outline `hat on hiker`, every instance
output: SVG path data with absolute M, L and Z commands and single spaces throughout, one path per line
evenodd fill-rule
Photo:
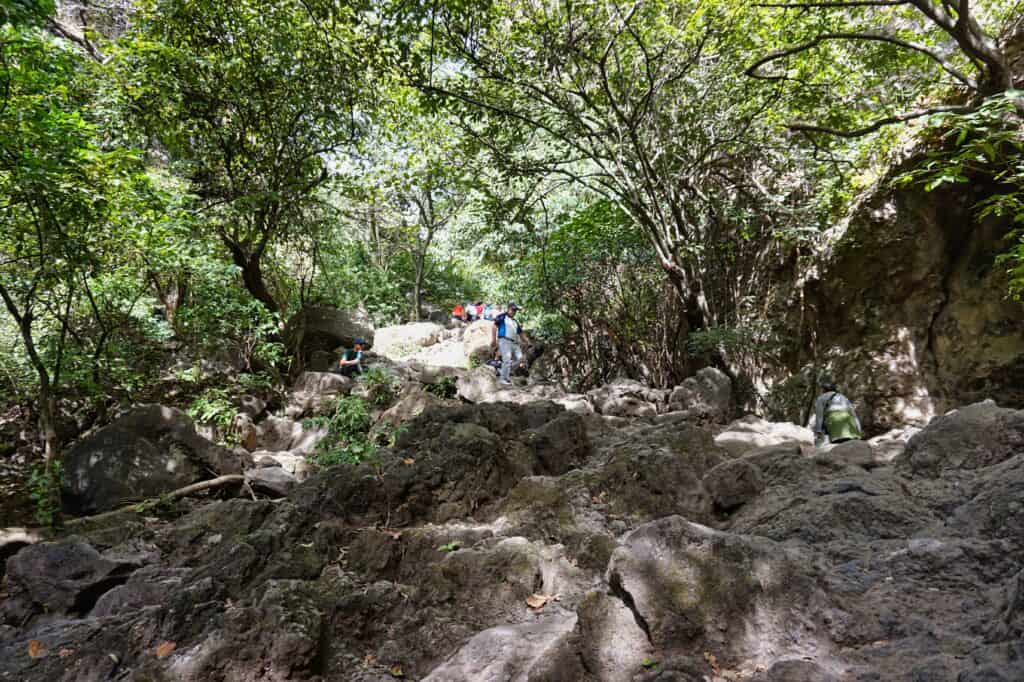
M 361 337 L 356 337 L 354 340 L 354 345 L 365 345 L 365 340 Z
M 510 302 L 508 305 L 507 309 L 510 311 L 517 310 L 519 310 L 519 306 L 514 302 Z
M 836 390 L 836 384 L 833 378 L 830 374 L 823 374 L 819 379 L 819 386 L 824 390 Z

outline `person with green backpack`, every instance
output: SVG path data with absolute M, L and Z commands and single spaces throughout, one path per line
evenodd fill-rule
M 826 375 L 820 379 L 819 384 L 823 392 L 815 401 L 815 417 L 813 429 L 816 444 L 830 443 L 835 444 L 851 440 L 860 440 L 863 436 L 863 432 L 853 404 L 848 398 L 838 391 L 836 384 L 832 378 Z

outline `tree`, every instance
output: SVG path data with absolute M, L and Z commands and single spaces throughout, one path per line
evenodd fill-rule
M 264 257 L 279 242 L 288 238 L 329 175 L 329 155 L 358 136 L 360 125 L 355 108 L 369 68 L 358 56 L 355 6 L 293 0 L 271 3 L 156 0 L 143 6 L 129 40 L 117 57 L 122 88 L 143 129 L 169 152 L 173 166 L 189 180 L 200 204 L 198 208 L 240 269 L 245 288 L 271 312 L 282 306 L 264 278 Z
M 18 329 L 26 353 L 38 379 L 39 426 L 48 465 L 57 459 L 59 447 L 56 425 L 56 408 L 66 367 L 67 352 L 76 334 L 76 317 L 83 308 L 89 324 L 103 326 L 102 312 L 91 281 L 109 264 L 108 254 L 118 252 L 112 221 L 125 193 L 131 192 L 137 157 L 122 150 L 105 151 L 98 145 L 99 132 L 79 111 L 85 100 L 85 88 L 78 66 L 78 55 L 38 33 L 8 28 L 0 29 L 0 87 L 4 95 L 0 108 L 0 219 L 5 227 L 0 236 L 0 298 Z M 102 333 L 96 348 L 100 353 L 108 334 Z
M 780 33 L 800 36 L 794 43 L 760 57 L 746 69 L 747 76 L 789 86 L 794 97 L 805 97 L 808 91 L 831 93 L 828 98 L 837 107 L 827 112 L 829 122 L 817 124 L 793 119 L 786 124 L 791 131 L 827 134 L 851 138 L 867 135 L 887 125 L 903 123 L 938 113 L 966 113 L 977 107 L 985 98 L 1012 89 L 1013 77 L 1005 45 L 1000 45 L 990 31 L 1011 13 L 1012 2 L 995 2 L 983 11 L 967 0 L 858 0 L 818 2 L 761 2 L 757 6 L 787 13 L 780 21 Z M 950 92 L 959 91 L 958 101 L 948 102 Z M 856 65 L 852 68 L 837 69 L 834 65 Z
M 736 3 L 665 0 L 646 2 L 549 3 L 532 0 L 510 0 L 478 14 L 457 4 L 440 7 L 415 24 L 428 27 L 422 46 L 436 46 L 437 57 L 410 60 L 422 67 L 416 82 L 420 88 L 465 111 L 465 126 L 511 175 L 558 175 L 616 204 L 649 239 L 654 253 L 686 309 L 684 336 L 692 329 L 732 323 L 741 299 L 768 269 L 746 266 L 775 256 L 773 215 L 794 210 L 782 180 L 794 158 L 774 156 L 769 114 L 775 98 L 741 77 L 741 65 L 751 52 L 748 32 L 757 16 Z

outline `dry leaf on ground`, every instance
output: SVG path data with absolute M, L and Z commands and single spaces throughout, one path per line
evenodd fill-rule
M 39 640 L 32 639 L 28 641 L 27 651 L 29 656 L 34 659 L 40 658 L 46 654 L 45 645 Z
M 534 594 L 529 597 L 526 600 L 527 605 L 533 609 L 538 610 L 542 608 L 552 601 L 556 601 L 559 599 L 558 595 L 538 594 Z
M 176 648 L 176 642 L 164 641 L 156 647 L 155 654 L 158 659 L 163 659 L 170 655 Z

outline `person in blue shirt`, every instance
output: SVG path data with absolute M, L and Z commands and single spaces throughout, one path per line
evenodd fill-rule
M 528 342 L 520 324 L 515 318 L 519 307 L 513 302 L 508 305 L 507 312 L 496 315 L 492 332 L 492 348 L 496 348 L 500 351 L 502 362 L 498 384 L 511 385 L 510 377 L 512 369 L 523 361 L 524 356 L 521 344 L 521 340 Z
M 346 350 L 338 361 L 337 367 L 334 371 L 343 375 L 351 377 L 361 375 L 363 371 L 361 364 L 365 344 L 365 340 L 357 337 L 354 341 L 354 347 L 350 350 Z

